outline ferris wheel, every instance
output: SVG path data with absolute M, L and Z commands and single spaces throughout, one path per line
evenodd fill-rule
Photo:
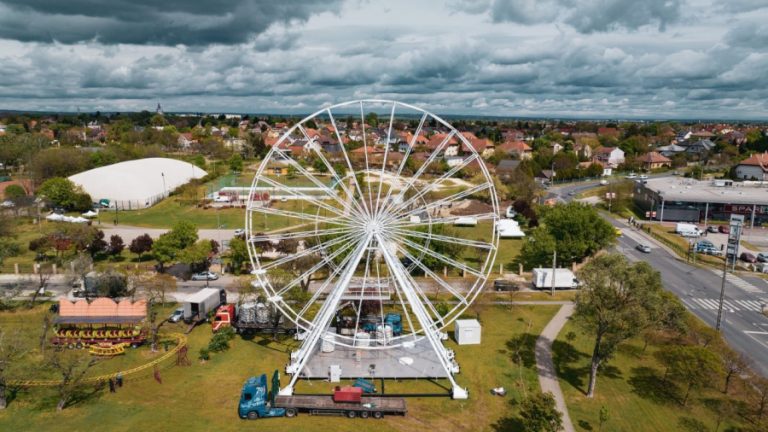
M 358 350 L 389 350 L 424 342 L 433 350 L 452 385 L 453 398 L 467 398 L 467 391 L 456 383 L 453 375 L 460 370 L 453 353 L 441 343 L 447 336 L 446 327 L 462 315 L 484 287 L 498 251 L 498 236 L 495 227 L 499 212 L 493 181 L 473 142 L 441 118 L 422 109 L 396 101 L 356 100 L 324 108 L 283 130 L 259 166 L 252 182 L 246 217 L 246 236 L 255 284 L 278 309 L 296 325 L 302 344 L 292 354 L 286 370 L 293 378 L 280 394 L 292 394 L 297 377 L 321 343 Z

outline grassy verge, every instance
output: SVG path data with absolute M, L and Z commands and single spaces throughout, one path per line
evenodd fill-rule
M 646 431 L 695 430 L 685 428 L 695 420 L 702 421 L 706 428 L 697 430 L 715 430 L 719 415 L 717 409 L 710 408 L 713 402 L 729 398 L 722 394 L 719 389 L 707 388 L 692 391 L 688 404 L 684 407 L 678 402 L 685 389 L 678 384 L 663 382 L 664 368 L 653 355 L 660 347 L 652 344 L 643 352 L 643 340 L 635 339 L 620 347 L 615 357 L 601 369 L 597 380 L 595 397 L 591 399 L 585 395 L 589 377 L 589 364 L 593 340 L 580 332 L 570 321 L 563 329 L 553 346 L 555 363 L 571 418 L 578 431 L 598 430 L 600 408 L 605 406 L 609 413 L 610 420 L 603 426 L 603 430 Z M 732 418 L 721 422 L 719 430 L 728 430 L 728 426 L 738 426 Z M 577 336 L 569 342 L 567 335 L 572 332 Z M 732 386 L 738 391 L 737 387 L 744 387 L 742 382 Z M 719 387 L 723 383 L 715 383 Z
M 516 425 L 516 406 L 522 394 L 537 388 L 533 351 L 536 336 L 556 311 L 558 306 L 508 307 L 487 306 L 479 312 L 483 326 L 483 344 L 473 346 L 457 346 L 452 341 L 446 344 L 455 350 L 462 370 L 458 377 L 459 383 L 470 389 L 470 400 L 456 402 L 446 398 L 408 398 L 409 414 L 405 417 L 388 417 L 374 424 L 369 420 L 349 420 L 345 418 L 300 416 L 294 419 L 275 419 L 246 422 L 237 417 L 236 408 L 242 383 L 247 377 L 283 368 L 294 341 L 259 337 L 249 340 L 236 337 L 228 351 L 213 355 L 210 361 L 202 363 L 196 359 L 198 350 L 207 344 L 211 336 L 209 326 L 200 326 L 189 335 L 191 366 L 163 368 L 160 372 L 162 385 L 150 376 L 126 381 L 125 386 L 113 394 L 102 390 L 60 413 L 55 412 L 55 394 L 51 389 L 20 390 L 0 416 L 0 430 L 84 431 L 89 430 L 133 431 L 138 430 L 195 431 L 202 430 L 237 431 L 267 427 L 271 430 L 333 431 L 357 431 L 365 427 L 386 431 L 406 431 L 422 429 L 476 431 L 502 429 Z M 444 391 L 426 382 L 393 382 L 390 391 L 400 390 L 413 392 L 423 390 Z M 511 393 L 504 398 L 489 395 L 489 389 L 502 385 Z M 313 389 L 328 393 L 332 384 L 314 381 Z M 519 366 L 513 361 L 513 357 L 521 359 Z

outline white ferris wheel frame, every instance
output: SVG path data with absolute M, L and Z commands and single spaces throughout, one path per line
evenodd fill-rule
M 445 120 L 423 109 L 393 100 L 367 99 L 345 102 L 323 108 L 304 118 L 282 134 L 259 165 L 251 186 L 245 220 L 246 241 L 256 285 L 264 291 L 268 300 L 296 325 L 303 338 L 302 346 L 291 354 L 291 362 L 285 370 L 294 375 L 289 385 L 280 392 L 291 395 L 295 382 L 335 315 L 359 265 L 365 263 L 363 287 L 369 277 L 373 280 L 371 256 L 383 261 L 411 332 L 392 338 L 391 344 L 362 346 L 356 344 L 361 315 L 358 308 L 354 336 L 337 335 L 329 342 L 342 346 L 368 350 L 390 349 L 427 338 L 452 383 L 454 399 L 466 397 L 466 390 L 458 386 L 451 375 L 459 370 L 452 353 L 439 342 L 447 336 L 442 331 L 474 302 L 487 281 L 497 254 L 499 237 L 495 228 L 499 213 L 498 200 L 491 175 L 472 143 Z M 311 145 L 313 155 L 321 160 L 334 180 L 333 186 L 328 186 L 293 159 L 281 146 L 293 142 L 296 132 L 311 144 L 304 123 L 327 115 L 344 157 L 346 174 L 337 172 L 318 146 Z M 472 216 L 477 220 L 490 221 L 490 242 L 466 239 L 433 233 L 432 226 L 439 224 L 450 224 L 463 216 L 432 217 L 431 210 L 486 190 L 490 197 L 492 211 Z M 393 198 L 394 181 L 384 196 L 382 191 L 385 174 L 401 179 L 404 166 L 426 122 L 430 117 L 448 129 L 448 134 Z M 365 165 L 364 175 L 370 177 L 360 183 L 338 129 L 332 110 L 359 105 Z M 420 120 L 397 171 L 387 172 L 387 159 L 397 107 L 422 114 Z M 374 147 L 366 141 L 365 104 L 377 106 L 391 106 L 386 143 L 380 169 L 369 164 L 368 147 Z M 271 179 L 263 172 L 277 158 L 284 161 L 342 207 L 330 205 L 315 197 Z M 426 169 L 446 147 L 453 137 L 471 153 L 464 160 L 419 190 L 415 186 Z M 273 240 L 318 238 L 323 234 L 337 237 L 263 264 L 255 245 L 260 242 Z M 427 194 L 474 161 L 478 163 L 484 181 L 465 190 L 431 202 L 426 202 Z M 254 197 L 259 186 L 264 184 L 317 206 L 316 215 L 258 205 Z M 460 243 L 488 251 L 481 267 L 476 269 L 428 248 L 431 241 Z M 321 254 L 323 258 L 281 289 L 274 289 L 267 271 L 302 257 Z M 299 226 L 314 225 L 309 230 L 257 236 L 253 225 L 256 214 L 291 217 L 303 222 Z M 328 278 L 313 294 L 302 310 L 296 311 L 283 298 L 284 294 L 324 267 L 328 268 Z M 410 272 L 416 267 L 453 296 L 455 303 L 448 313 L 440 314 Z M 464 295 L 421 262 L 425 255 L 475 277 L 474 282 Z M 327 296 L 311 321 L 304 316 L 323 294 Z M 339 199 L 335 186 L 349 198 L 358 194 L 362 199 Z M 378 188 L 374 191 L 372 185 L 371 174 L 378 174 Z M 401 263 L 398 254 L 412 261 L 408 269 Z M 410 217 L 426 212 L 425 222 Z M 417 193 L 407 199 L 403 195 L 411 188 Z M 427 232 L 412 231 L 416 226 L 426 226 Z M 339 264 L 333 261 L 343 253 L 347 254 Z M 378 260 L 376 280 L 380 282 Z M 360 305 L 363 300 L 364 287 L 360 295 Z M 327 215 L 319 215 L 322 208 Z

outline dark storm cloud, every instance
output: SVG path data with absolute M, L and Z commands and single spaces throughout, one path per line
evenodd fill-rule
M 669 24 L 677 21 L 680 17 L 682 0 L 509 0 L 489 0 L 479 2 L 468 0 L 453 4 L 458 9 L 468 13 L 488 13 L 494 22 L 510 22 L 529 25 L 535 24 L 561 22 L 570 25 L 581 33 L 604 32 L 614 30 L 635 30 L 648 25 L 664 30 Z
M 307 19 L 313 14 L 329 11 L 338 12 L 341 0 L 235 0 L 224 2 L 216 2 L 201 0 L 127 0 L 105 1 L 79 0 L 0 0 L 0 38 L 24 41 L 34 41 L 72 43 L 95 40 L 105 44 L 125 43 L 132 44 L 186 45 L 235 44 L 245 42 L 262 33 L 275 23 L 299 22 Z M 275 40 L 267 41 L 274 46 Z

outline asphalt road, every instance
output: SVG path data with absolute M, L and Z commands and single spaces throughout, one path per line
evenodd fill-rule
M 624 233 L 616 245 L 616 250 L 634 261 L 646 261 L 659 271 L 665 288 L 678 296 L 689 311 L 711 326 L 715 328 L 718 304 L 722 280 L 722 270 L 696 267 L 688 264 L 662 247 L 643 233 L 620 222 L 609 220 L 615 226 L 621 228 Z M 746 274 L 729 274 L 726 281 L 724 309 L 721 327 L 724 337 L 731 347 L 751 358 L 753 369 L 763 375 L 768 377 L 768 318 L 760 312 L 763 304 L 768 304 L 768 281 Z M 594 182 L 569 185 L 551 189 L 550 194 L 562 201 L 569 201 L 574 197 L 568 192 L 578 193 L 598 185 Z M 647 254 L 635 249 L 639 242 L 651 246 L 651 253 Z

